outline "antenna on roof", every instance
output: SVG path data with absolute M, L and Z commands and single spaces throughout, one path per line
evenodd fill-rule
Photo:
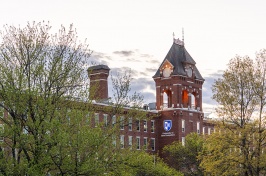
M 175 33 L 173 31 L 173 39 L 175 39 Z
M 182 39 L 184 45 L 184 28 L 182 28 Z

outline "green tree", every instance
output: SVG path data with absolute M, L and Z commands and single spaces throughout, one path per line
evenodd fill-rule
M 86 70 L 83 66 L 87 64 L 90 53 L 87 44 L 77 43 L 77 36 L 72 24 L 67 31 L 63 26 L 56 35 L 49 34 L 51 27 L 48 23 L 32 23 L 28 23 L 26 27 L 22 28 L 17 28 L 13 26 L 5 26 L 5 30 L 1 32 L 0 63 L 0 91 L 1 107 L 9 114 L 1 119 L 5 126 L 5 143 L 11 150 L 7 152 L 8 158 L 13 158 L 7 161 L 10 171 L 7 175 L 17 173 L 23 175 L 27 173 L 41 174 L 45 172 L 47 167 L 50 163 L 47 152 L 50 146 L 56 145 L 47 141 L 46 137 L 54 130 L 50 124 L 55 120 L 60 118 L 57 114 L 58 109 L 69 106 L 78 96 L 86 102 L 87 101 L 86 82 Z
M 221 105 L 216 109 L 221 121 L 216 124 L 216 132 L 208 137 L 204 146 L 204 151 L 202 155 L 202 161 L 201 166 L 206 172 L 218 175 L 256 175 L 265 174 L 265 156 L 263 153 L 263 149 L 265 145 L 265 127 L 263 115 L 263 109 L 265 106 L 265 67 L 264 67 L 265 54 L 260 53 L 258 56 L 264 56 L 260 58 L 257 56 L 257 62 L 254 63 L 253 60 L 248 57 L 240 57 L 238 56 L 230 61 L 228 68 L 223 74 L 222 78 L 218 79 L 213 86 L 213 98 Z
M 0 137 L 4 137 L 4 141 L 0 145 L 0 174 L 5 175 L 104 175 L 142 175 L 177 175 L 178 173 L 172 170 L 160 161 L 156 162 L 158 167 L 154 167 L 154 162 L 149 153 L 137 152 L 133 149 L 122 149 L 120 143 L 120 129 L 122 125 L 128 125 L 129 119 L 136 120 L 148 119 L 146 112 L 140 110 L 143 97 L 136 93 L 129 96 L 131 75 L 126 73 L 113 79 L 115 96 L 113 101 L 104 106 L 95 104 L 89 99 L 89 95 L 94 93 L 88 91 L 88 79 L 87 68 L 91 52 L 86 43 L 78 43 L 76 32 L 71 24 L 68 31 L 62 26 L 57 34 L 50 34 L 51 25 L 44 23 L 29 23 L 23 28 L 17 28 L 13 26 L 6 26 L 5 30 L 1 32 L 0 61 L 0 108 L 6 113 L 0 117 L 0 121 L 4 126 L 4 130 L 0 131 Z M 98 112 L 103 112 L 108 115 L 110 120 L 107 126 L 103 123 L 94 123 Z M 115 116 L 116 121 L 111 120 Z
M 176 170 L 181 171 L 186 175 L 203 175 L 199 166 L 200 162 L 197 158 L 200 152 L 202 152 L 203 144 L 203 138 L 199 135 L 196 133 L 191 133 L 186 136 L 186 140 L 185 145 L 182 145 L 182 142 L 178 141 L 174 142 L 173 143 L 169 145 L 164 147 L 163 152 L 168 156 L 167 158 L 167 162 L 171 164 Z

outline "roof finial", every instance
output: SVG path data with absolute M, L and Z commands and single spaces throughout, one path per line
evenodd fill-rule
M 175 33 L 173 31 L 173 40 L 175 40 Z
M 182 39 L 184 45 L 184 28 L 182 26 Z

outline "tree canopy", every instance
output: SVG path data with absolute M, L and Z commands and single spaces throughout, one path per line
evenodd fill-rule
M 265 75 L 266 69 L 265 64 L 266 54 L 266 50 L 261 50 L 256 56 L 256 61 L 253 60 L 247 56 L 243 57 L 237 56 L 230 61 L 228 68 L 220 79 L 216 80 L 213 86 L 213 97 L 220 105 L 217 110 L 220 120 L 216 125 L 215 132 L 206 139 L 203 152 L 200 158 L 202 159 L 201 166 L 206 172 L 216 175 L 263 175 L 266 173 L 265 152 L 265 139 L 266 135 L 265 124 L 265 90 Z
M 130 77 L 125 77 L 119 80 L 114 80 L 117 95 L 116 102 L 109 106 L 100 107 L 94 106 L 89 97 L 89 91 L 87 69 L 91 52 L 85 42 L 79 44 L 76 31 L 71 24 L 68 30 L 62 26 L 56 34 L 50 34 L 51 26 L 46 22 L 38 23 L 27 23 L 24 28 L 7 25 L 1 33 L 0 58 L 0 105 L 2 114 L 0 121 L 4 128 L 0 134 L 4 139 L 0 144 L 0 174 L 5 175 L 101 175 L 107 174 L 112 175 L 179 175 L 181 174 L 171 169 L 161 161 L 157 160 L 155 168 L 153 157 L 146 153 L 123 148 L 119 144 L 119 131 L 121 124 L 128 122 L 128 116 L 123 119 L 120 113 L 129 99 L 135 105 L 128 113 L 133 118 L 147 118 L 146 114 L 138 110 L 142 97 L 138 94 L 134 94 L 131 98 L 128 96 Z M 110 120 L 115 115 L 117 120 L 107 124 L 96 122 L 98 109 L 106 113 Z

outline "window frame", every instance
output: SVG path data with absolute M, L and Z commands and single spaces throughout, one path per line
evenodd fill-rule
M 155 120 L 151 120 L 151 133 L 154 133 L 155 131 Z
M 123 149 L 125 148 L 125 144 L 124 135 L 120 135 L 120 148 Z
M 148 128 L 147 124 L 147 120 L 143 120 L 143 131 L 146 132 L 147 132 Z
M 155 143 L 156 145 L 155 140 L 155 138 L 151 138 L 150 143 L 151 147 L 151 151 L 155 151 L 156 147 Z
M 128 120 L 129 125 L 128 126 L 128 130 L 131 131 L 132 131 L 132 117 L 129 117 Z
M 182 128 L 181 126 L 182 132 L 185 132 L 185 120 L 183 118 L 181 124 Z
M 140 150 L 141 146 L 140 145 L 140 136 L 136 136 L 136 149 L 139 150 Z

